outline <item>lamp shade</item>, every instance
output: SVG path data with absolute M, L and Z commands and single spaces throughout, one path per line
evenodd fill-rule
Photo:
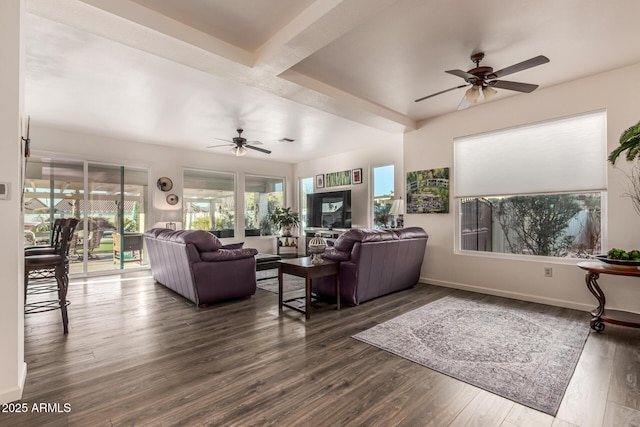
M 480 90 L 479 86 L 475 85 L 474 85 L 466 91 L 465 96 L 466 101 L 470 104 L 474 104 L 477 103 L 480 94 Z
M 230 150 L 235 153 L 236 156 L 244 156 L 247 152 L 246 148 L 243 146 L 238 146 L 230 148 L 232 149 Z
M 405 211 L 405 204 L 404 199 L 400 198 L 395 200 L 394 201 L 390 210 L 390 214 L 395 215 L 393 216 L 403 215 Z

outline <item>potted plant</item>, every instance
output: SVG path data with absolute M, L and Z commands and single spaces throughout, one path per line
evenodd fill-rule
M 624 131 L 620 137 L 620 146 L 610 153 L 608 159 L 613 165 L 621 153 L 626 152 L 626 159 L 629 163 L 636 159 L 640 159 L 640 120 L 638 123 Z
M 269 215 L 269 219 L 273 225 L 277 228 L 282 229 L 282 235 L 287 236 L 291 236 L 291 230 L 294 226 L 298 226 L 300 222 L 298 213 L 292 211 L 290 207 L 284 208 L 276 207 Z
M 614 166 L 617 159 L 622 153 L 626 152 L 626 159 L 629 163 L 640 159 L 640 120 L 639 122 L 625 130 L 621 135 L 619 140 L 620 144 L 617 148 L 610 153 L 608 159 Z M 630 182 L 630 191 L 624 195 L 631 198 L 636 211 L 640 216 L 640 167 L 637 163 L 633 168 L 629 176 Z

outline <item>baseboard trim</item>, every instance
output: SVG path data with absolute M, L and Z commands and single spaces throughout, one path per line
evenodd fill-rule
M 4 390 L 0 392 L 0 403 L 7 403 L 17 401 L 21 399 L 23 394 L 25 382 L 26 382 L 27 369 L 27 365 L 24 361 L 18 374 L 18 384 L 14 387 Z
M 535 295 L 501 290 L 491 288 L 469 285 L 453 282 L 438 280 L 425 277 L 421 277 L 419 281 L 420 283 L 433 285 L 456 289 L 508 298 L 560 307 L 573 309 L 588 312 L 593 311 L 594 305 L 585 304 L 569 301 L 543 297 Z

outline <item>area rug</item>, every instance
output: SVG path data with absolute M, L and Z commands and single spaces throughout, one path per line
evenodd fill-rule
M 481 302 L 456 297 L 448 296 L 357 334 L 354 338 L 521 404 L 554 416 L 557 412 L 589 333 L 588 316 L 581 312 L 528 303 L 519 304 L 492 296 L 491 302 Z
M 283 288 L 283 292 L 289 292 L 301 289 L 303 289 L 305 285 L 305 279 L 294 276 L 288 275 L 284 275 Z M 264 290 L 278 294 L 278 281 L 277 277 L 263 280 L 257 282 L 257 287 Z

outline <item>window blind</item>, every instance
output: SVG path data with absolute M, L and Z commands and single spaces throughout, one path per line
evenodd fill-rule
M 606 112 L 602 111 L 545 122 L 454 139 L 454 197 L 470 197 L 592 191 L 606 190 Z

